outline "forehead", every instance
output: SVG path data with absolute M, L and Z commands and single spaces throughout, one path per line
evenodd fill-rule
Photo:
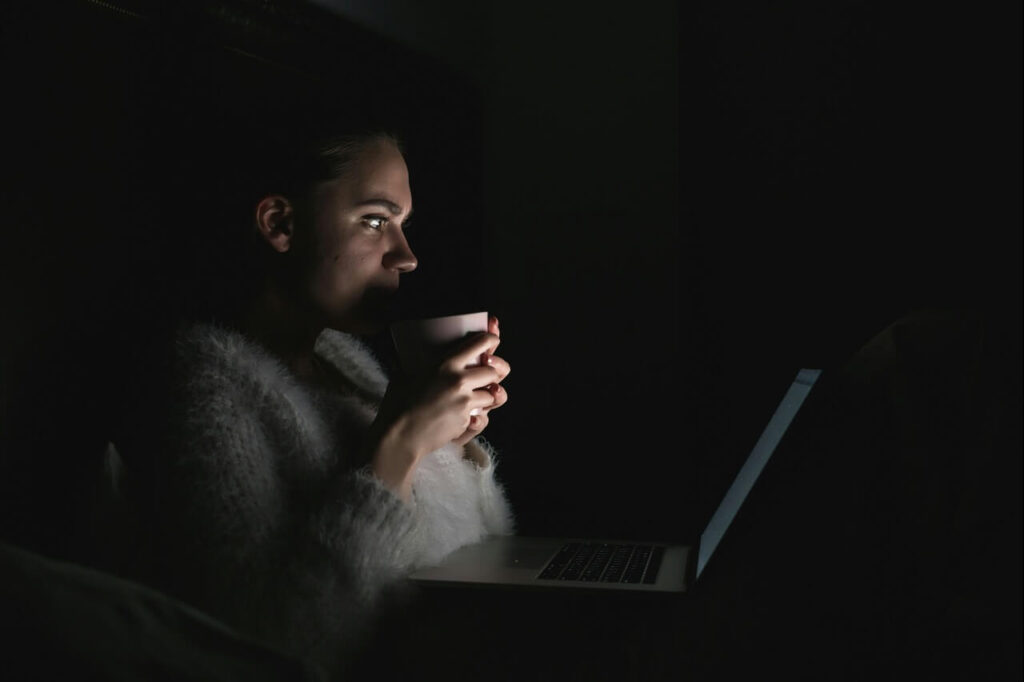
M 387 198 L 406 209 L 410 208 L 411 198 L 408 169 L 403 157 L 394 145 L 382 142 L 374 145 L 361 152 L 343 175 L 328 183 L 343 199 L 357 201 L 374 196 Z

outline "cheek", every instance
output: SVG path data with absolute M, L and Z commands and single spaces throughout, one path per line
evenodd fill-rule
M 322 268 L 329 270 L 336 275 L 343 275 L 348 273 L 357 277 L 359 273 L 367 268 L 371 261 L 371 254 L 357 249 L 350 248 L 346 249 L 338 249 L 332 253 L 322 261 Z
M 365 274 L 372 261 L 370 254 L 356 248 L 354 244 L 337 244 L 334 249 L 327 251 L 318 259 L 312 282 L 315 297 L 324 303 L 337 305 L 354 296 L 358 293 L 360 283 L 367 279 Z
M 363 268 L 367 266 L 371 259 L 371 255 L 366 253 L 362 254 L 355 254 L 340 252 L 334 254 L 329 266 L 335 270 L 340 269 Z
M 321 275 L 326 275 L 335 269 L 345 264 L 352 249 L 352 243 L 341 235 L 337 234 L 337 228 L 322 236 L 317 245 L 314 260 L 315 266 Z
M 352 271 L 353 261 L 350 255 L 343 252 L 337 252 L 321 260 L 318 269 L 319 270 L 317 279 L 324 284 L 336 289 L 340 286 L 345 284 L 346 275 Z

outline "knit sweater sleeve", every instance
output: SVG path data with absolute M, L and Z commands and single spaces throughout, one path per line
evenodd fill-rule
M 448 554 L 461 546 L 478 541 L 489 535 L 512 534 L 514 530 L 513 515 L 503 487 L 495 476 L 497 461 L 496 453 L 490 444 L 478 437 L 465 446 L 474 461 L 466 458 L 462 449 L 451 444 L 429 454 L 420 462 L 414 475 L 411 506 L 418 527 L 414 566 L 427 566 L 435 564 Z
M 513 516 L 503 487 L 495 476 L 497 453 L 483 438 L 476 437 L 463 448 L 449 444 L 423 457 L 417 465 L 413 481 L 410 508 L 415 519 L 416 531 L 409 539 L 403 559 L 413 568 L 435 563 L 455 549 L 493 534 L 511 534 L 513 530 Z M 319 340 L 318 349 L 338 370 L 372 397 L 376 408 L 384 396 L 388 380 L 376 357 L 358 338 L 328 330 Z
M 244 386 L 242 376 L 197 373 L 173 396 L 181 409 L 171 410 L 157 472 L 156 513 L 160 541 L 157 562 L 160 585 L 241 631 L 332 669 L 357 645 L 379 595 L 397 582 L 414 562 L 415 517 L 411 510 L 367 472 L 311 471 L 295 462 L 317 460 L 321 445 L 306 437 L 309 431 L 293 427 L 310 416 L 300 405 L 259 394 L 258 383 Z

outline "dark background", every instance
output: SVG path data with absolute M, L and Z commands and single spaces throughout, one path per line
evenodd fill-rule
M 410 239 L 421 266 L 403 282 L 404 310 L 432 314 L 487 309 L 501 318 L 510 400 L 489 426 L 521 532 L 689 539 L 703 524 L 798 367 L 835 367 L 887 324 L 915 308 L 955 306 L 995 316 L 1019 341 L 1021 274 L 1020 6 L 945 8 L 874 2 L 557 3 L 501 7 L 465 1 L 310 4 L 82 2 L 15 3 L 4 28 L 5 138 L 2 377 L 2 430 L 7 535 L 55 555 L 74 556 L 75 503 L 102 448 L 125 362 L 144 339 L 164 333 L 202 300 L 218 272 L 203 270 L 203 249 L 219 235 L 202 203 L 229 167 L 217 145 L 248 126 L 300 124 L 310 112 L 359 118 L 372 109 L 406 141 L 417 217 Z

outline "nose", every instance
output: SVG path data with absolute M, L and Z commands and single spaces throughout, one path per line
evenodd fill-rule
M 417 268 L 418 261 L 415 255 L 412 251 L 403 233 L 399 232 L 393 244 L 385 253 L 383 259 L 383 265 L 386 269 L 395 270 L 402 274 L 411 272 Z

